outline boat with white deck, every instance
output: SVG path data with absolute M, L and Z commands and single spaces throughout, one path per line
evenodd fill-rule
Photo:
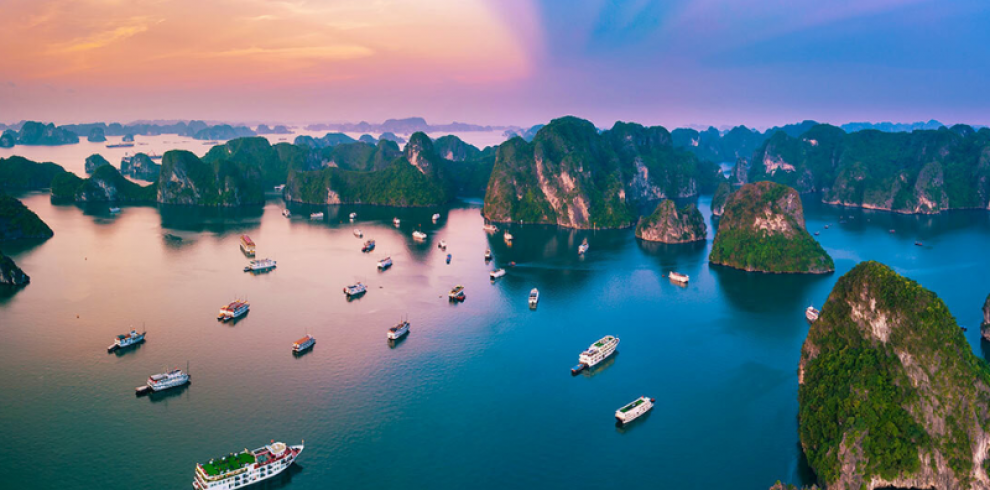
M 293 343 L 292 348 L 293 353 L 298 354 L 302 353 L 315 345 L 315 339 L 312 335 L 308 334 L 306 336 L 300 339 Z
M 112 353 L 118 350 L 133 346 L 145 341 L 146 332 L 139 333 L 133 328 L 128 334 L 119 335 L 115 338 L 113 343 L 108 348 L 108 353 Z
M 592 368 L 606 359 L 616 352 L 617 347 L 619 343 L 619 338 L 609 335 L 597 341 L 579 355 L 579 364 L 572 369 L 572 374 L 576 374 L 582 370 Z
M 362 238 L 363 238 L 363 231 L 358 228 L 359 229 L 354 229 L 353 233 L 355 237 Z
M 349 214 L 349 219 L 353 221 L 354 220 L 355 220 L 357 216 L 356 212 L 353 212 Z
M 486 262 L 492 260 L 492 256 L 490 248 L 486 248 L 485 254 L 484 257 Z
M 304 449 L 304 445 L 288 446 L 281 442 L 272 441 L 269 445 L 250 451 L 246 449 L 238 453 L 233 453 L 218 459 L 211 459 L 208 463 L 196 465 L 194 480 L 192 484 L 194 490 L 231 490 L 240 488 L 273 478 L 281 473 L 291 466 Z
M 410 325 L 408 321 L 403 320 L 394 326 L 389 329 L 387 333 L 387 338 L 390 340 L 396 340 L 408 334 L 409 333 Z
M 343 288 L 345 295 L 349 298 L 355 297 L 364 294 L 367 290 L 366 286 L 360 282 L 355 283 L 357 284 L 347 286 Z
M 437 213 L 432 216 L 432 221 L 436 222 L 437 221 L 439 220 L 441 216 L 439 215 L 441 214 Z
M 587 252 L 589 248 L 589 245 L 586 238 L 579 246 L 578 249 L 578 253 L 579 255 L 583 255 Z
M 221 307 L 217 319 L 224 322 L 235 320 L 245 315 L 249 312 L 250 304 L 246 301 L 238 300 Z
M 182 386 L 186 384 L 190 381 L 190 375 L 178 368 L 176 368 L 170 371 L 166 369 L 166 373 L 156 374 L 149 377 L 145 385 L 136 388 L 136 395 L 139 396 Z
M 500 268 L 498 269 L 490 272 L 490 280 L 494 280 L 498 278 L 503 277 L 506 273 L 505 269 Z
M 412 235 L 413 239 L 417 241 L 423 241 L 427 238 L 427 234 L 421 231 L 417 230 L 412 233 Z
M 446 244 L 445 240 L 440 240 L 440 241 L 438 244 L 438 248 L 442 250 L 446 250 L 447 246 L 447 242 Z
M 620 426 L 627 424 L 631 422 L 650 411 L 653 407 L 655 399 L 643 396 L 624 406 L 615 412 L 616 424 Z
M 399 218 L 395 217 L 393 220 L 393 222 L 394 226 L 399 227 L 401 222 Z
M 806 319 L 810 322 L 814 322 L 818 319 L 820 315 L 820 311 L 816 309 L 811 304 L 806 310 Z
M 325 217 L 323 212 L 317 212 L 315 213 L 311 213 L 310 218 L 312 220 L 321 220 Z
M 507 231 L 504 234 L 504 240 L 507 242 L 511 242 L 514 238 L 512 234 Z
M 244 268 L 244 272 L 249 272 L 256 273 L 267 272 L 272 270 L 276 268 L 277 264 L 275 260 L 264 258 L 266 259 L 254 260 L 249 261 L 249 265 Z
M 539 299 L 539 292 L 537 288 L 533 288 L 530 293 L 528 302 L 531 309 L 537 306 Z
M 670 280 L 684 284 L 687 284 L 689 281 L 689 275 L 683 274 L 676 272 L 670 272 L 668 276 Z
M 393 263 L 391 258 L 389 257 L 391 256 L 387 256 L 377 262 L 377 268 L 380 270 L 385 270 L 391 267 Z
M 450 301 L 465 301 L 466 297 L 464 290 L 464 286 L 460 285 L 456 286 L 450 291 L 448 296 Z
M 498 230 L 497 226 L 490 224 L 486 223 L 483 227 L 483 230 L 488 233 L 496 233 Z

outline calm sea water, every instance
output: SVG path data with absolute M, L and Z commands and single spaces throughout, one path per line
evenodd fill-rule
M 638 242 L 630 230 L 591 232 L 539 227 L 513 228 L 513 246 L 483 232 L 479 203 L 463 203 L 441 210 L 439 223 L 429 221 L 434 211 L 360 207 L 291 207 L 297 217 L 319 208 L 328 214 L 323 221 L 281 217 L 282 202 L 273 200 L 257 212 L 127 207 L 115 218 L 103 207 L 53 206 L 42 192 L 19 196 L 56 231 L 53 240 L 3 246 L 32 279 L 32 285 L 0 300 L 0 455 L 0 487 L 42 489 L 141 489 L 190 488 L 195 463 L 276 440 L 307 444 L 296 468 L 265 487 L 298 490 L 332 488 L 614 488 L 644 483 L 660 489 L 765 489 L 778 479 L 799 483 L 810 481 L 798 446 L 796 367 L 807 329 L 803 311 L 810 303 L 820 307 L 837 278 L 861 260 L 880 260 L 938 293 L 958 319 L 977 355 L 985 355 L 979 339 L 980 307 L 988 291 L 990 213 L 955 212 L 936 217 L 911 217 L 806 204 L 807 224 L 836 261 L 837 274 L 822 276 L 774 276 L 715 268 L 706 261 L 711 242 L 672 246 Z M 189 387 L 157 398 L 136 398 L 132 391 L 150 375 L 189 362 L 193 381 Z M 621 337 L 620 354 L 596 371 L 572 377 L 569 371 L 584 348 L 607 333 Z M 241 271 L 247 260 L 237 248 L 239 233 L 251 234 L 260 256 L 278 259 L 278 270 L 255 277 Z M 653 412 L 624 430 L 614 427 L 613 411 L 642 394 L 658 399 Z M 149 331 L 146 344 L 120 355 L 105 353 L 114 335 L 142 325 Z M 237 296 L 252 301 L 251 314 L 232 326 L 215 322 L 217 308 Z M 411 335 L 393 347 L 384 334 L 402 316 L 412 323 Z M 295 358 L 290 343 L 308 332 L 319 340 L 311 353 Z M 347 302 L 341 289 L 359 279 L 370 286 L 365 297 Z M 355 226 L 379 244 L 374 254 L 361 254 Z M 466 285 L 467 301 L 450 305 L 445 293 L 456 284 Z M 681 288 L 662 277 L 672 269 L 691 275 L 690 285 Z M 542 292 L 538 309 L 530 311 L 526 297 L 533 286 Z M 508 275 L 493 284 L 487 277 L 493 267 L 507 267 Z M 395 267 L 380 274 L 374 265 L 387 253 Z M 454 259 L 447 265 L 436 243 L 445 238 Z M 419 227 L 430 235 L 426 243 L 414 243 L 410 233 Z M 592 248 L 580 259 L 575 249 L 585 237 Z M 496 257 L 489 266 L 482 259 L 487 246 Z M 359 213 L 355 224 L 345 222 L 351 210 Z M 854 219 L 839 225 L 840 214 Z

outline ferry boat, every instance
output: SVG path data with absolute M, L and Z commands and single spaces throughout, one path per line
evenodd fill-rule
M 315 338 L 311 335 L 307 334 L 306 336 L 300 339 L 293 343 L 292 348 L 293 353 L 299 354 L 309 349 L 315 345 Z
M 439 220 L 441 216 L 439 215 L 441 214 L 437 213 L 432 216 L 432 221 L 436 222 L 437 221 Z
M 112 214 L 119 214 L 121 210 L 119 207 L 110 207 L 108 211 Z
M 246 301 L 237 300 L 228 304 L 228 305 L 221 307 L 218 316 L 218 321 L 228 322 L 229 321 L 234 320 L 245 315 L 249 312 L 250 304 Z
M 650 411 L 653 407 L 655 399 L 643 396 L 626 405 L 615 412 L 615 417 L 618 425 L 621 426 L 631 422 Z
M 240 240 L 240 248 L 244 254 L 251 257 L 255 256 L 255 244 L 252 240 L 248 235 L 241 235 Z
M 363 232 L 359 229 L 355 229 L 353 232 L 354 236 L 359 238 L 363 238 Z
M 506 274 L 506 271 L 501 268 L 490 272 L 490 279 L 493 280 L 502 277 Z
M 393 220 L 393 222 L 394 226 L 399 227 L 401 222 L 399 218 L 395 217 Z
M 514 238 L 512 234 L 507 231 L 504 234 L 504 240 L 507 242 L 511 242 L 513 239 Z
M 277 192 L 283 192 L 286 186 L 283 183 L 282 185 L 278 185 L 274 186 L 274 191 Z
M 586 350 L 579 355 L 579 364 L 572 369 L 572 374 L 576 374 L 582 370 L 592 368 L 606 359 L 614 353 L 619 343 L 619 338 L 612 336 L 606 336 L 594 343 Z
M 463 301 L 467 298 L 464 292 L 464 286 L 460 285 L 456 286 L 450 291 L 448 296 L 451 301 Z
M 108 353 L 112 353 L 118 350 L 133 346 L 145 341 L 146 332 L 138 333 L 134 328 L 127 334 L 119 335 L 115 338 L 113 343 L 108 348 Z
M 188 383 L 190 379 L 190 375 L 180 369 L 177 368 L 163 373 L 150 376 L 144 386 L 140 386 L 136 388 L 136 395 L 139 396 L 182 386 Z
M 689 281 L 689 275 L 683 274 L 676 272 L 670 272 L 668 276 L 669 279 L 680 283 L 687 284 Z
M 387 338 L 390 340 L 396 340 L 401 338 L 409 333 L 410 326 L 409 321 L 401 321 L 393 327 L 390 328 L 387 333 Z
M 378 261 L 377 266 L 379 270 L 383 270 L 387 269 L 391 267 L 393 263 L 390 257 L 391 256 L 386 256 L 386 257 Z
M 105 145 L 107 149 L 108 148 L 128 148 L 133 147 L 136 145 L 132 142 L 122 142 L 120 143 L 112 143 Z
M 587 252 L 589 248 L 589 244 L 588 243 L 586 238 L 578 248 L 578 253 L 579 255 L 583 255 Z
M 244 272 L 251 272 L 255 273 L 266 272 L 270 271 L 276 268 L 276 261 L 271 259 L 265 258 L 266 259 L 254 260 L 249 261 L 249 265 L 244 268 Z
M 427 234 L 421 231 L 417 230 L 412 233 L 412 235 L 413 239 L 419 241 L 423 241 L 427 238 Z
M 440 240 L 440 241 L 438 244 L 438 248 L 446 251 L 447 245 L 445 241 L 446 240 Z
M 537 306 L 539 299 L 539 292 L 537 288 L 533 288 L 530 293 L 528 301 L 531 308 L 535 308 Z
M 496 233 L 498 230 L 497 226 L 490 224 L 486 223 L 483 227 L 483 230 L 488 233 Z
M 484 254 L 485 261 L 489 261 L 492 260 L 492 256 L 491 251 L 489 248 L 486 248 L 485 255 Z
M 806 309 L 806 317 L 809 322 L 813 322 L 817 320 L 820 315 L 820 311 L 814 308 L 813 304 Z
M 311 213 L 310 218 L 312 220 L 321 220 L 325 217 L 323 212 L 318 212 L 316 213 Z
M 354 220 L 355 220 L 357 216 L 356 212 L 353 212 L 349 214 L 349 219 L 353 221 Z
M 343 288 L 343 291 L 348 298 L 355 297 L 364 294 L 367 290 L 366 286 L 361 283 L 362 282 L 358 282 L 354 285 L 350 285 Z
M 367 240 L 363 245 L 361 251 L 365 253 L 372 252 L 375 248 L 375 241 L 373 240 Z
M 236 454 L 231 454 L 204 464 L 196 464 L 195 475 L 192 485 L 195 490 L 233 490 L 269 479 L 281 473 L 291 466 L 304 449 L 304 445 L 288 446 L 284 443 L 272 441 L 269 445 L 250 451 L 246 449 Z
M 291 217 L 291 213 L 289 209 L 286 208 L 282 210 L 282 215 L 287 218 Z

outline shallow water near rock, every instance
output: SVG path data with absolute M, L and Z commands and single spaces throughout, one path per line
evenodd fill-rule
M 710 241 L 674 246 L 637 241 L 632 229 L 599 232 L 511 226 L 513 245 L 483 231 L 479 203 L 459 203 L 447 209 L 396 210 L 387 208 L 290 206 L 294 218 L 283 218 L 281 201 L 273 198 L 262 210 L 201 210 L 186 208 L 125 207 L 116 218 L 104 207 L 53 206 L 45 193 L 18 196 L 56 231 L 51 241 L 4 244 L 3 248 L 32 279 L 28 287 L 0 299 L 0 458 L 20 463 L 0 465 L 0 481 L 12 488 L 55 489 L 111 488 L 130 489 L 189 488 L 195 463 L 275 440 L 307 445 L 295 469 L 260 488 L 611 488 L 648 482 L 650 487 L 766 489 L 777 480 L 809 484 L 812 477 L 802 463 L 797 432 L 797 363 L 808 328 L 803 311 L 810 303 L 820 308 L 837 278 L 861 260 L 878 260 L 937 293 L 948 305 L 978 355 L 988 357 L 979 332 L 990 267 L 990 213 L 963 210 L 929 218 L 836 208 L 805 201 L 807 226 L 835 260 L 836 274 L 804 276 L 747 273 L 707 264 Z M 150 375 L 189 362 L 192 385 L 151 398 L 135 398 L 133 390 Z M 591 373 L 569 374 L 581 351 L 607 333 L 620 337 L 619 355 Z M 652 414 L 621 430 L 614 427 L 614 410 L 642 395 L 658 399 Z M 258 257 L 278 260 L 277 270 L 257 276 L 241 272 L 248 259 L 237 248 L 242 232 L 257 242 Z M 143 325 L 148 331 L 147 343 L 124 353 L 106 354 L 113 336 Z M 235 324 L 216 323 L 217 308 L 238 296 L 252 301 L 251 314 Z M 412 332 L 396 345 L 386 342 L 386 330 L 407 315 Z M 308 332 L 318 339 L 312 351 L 294 358 L 290 344 Z M 363 297 L 347 302 L 341 288 L 360 280 L 370 288 Z M 458 283 L 466 287 L 467 301 L 451 305 L 445 293 Z M 671 270 L 689 274 L 692 281 L 684 288 L 664 278 Z M 530 311 L 526 299 L 533 286 L 541 291 L 539 307 Z M 396 265 L 378 273 L 375 263 L 388 253 Z M 487 271 L 505 266 L 508 275 L 492 283 Z M 374 253 L 362 254 L 359 247 L 368 238 L 378 242 Z M 712 230 L 707 196 L 698 203 Z M 576 248 L 587 237 L 591 250 L 580 258 Z M 422 244 L 410 236 L 417 228 L 429 234 Z M 307 219 L 317 209 L 326 213 L 322 221 Z M 495 259 L 487 265 L 482 257 L 489 246 Z

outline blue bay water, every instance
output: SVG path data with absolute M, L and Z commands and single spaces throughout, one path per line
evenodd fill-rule
M 810 304 L 821 307 L 837 278 L 861 260 L 879 260 L 937 293 L 949 306 L 978 355 L 985 356 L 979 337 L 980 307 L 989 292 L 990 213 L 961 211 L 928 218 L 827 207 L 805 201 L 808 226 L 836 261 L 837 274 L 819 276 L 763 275 L 709 266 L 710 243 L 663 245 L 638 241 L 631 231 L 574 231 L 545 227 L 512 227 L 513 246 L 483 232 L 479 203 L 462 203 L 440 210 L 399 210 L 363 207 L 290 207 L 298 218 L 281 217 L 282 202 L 272 199 L 261 212 L 128 207 L 116 218 L 101 207 L 54 206 L 43 192 L 18 196 L 56 231 L 47 242 L 4 244 L 3 248 L 32 278 L 32 284 L 0 302 L 0 459 L 22 463 L 0 465 L 0 481 L 11 488 L 58 489 L 106 488 L 135 489 L 189 488 L 195 463 L 276 440 L 307 445 L 296 469 L 262 488 L 310 489 L 335 488 L 613 488 L 636 484 L 679 489 L 766 489 L 778 479 L 802 484 L 812 478 L 802 462 L 797 433 L 797 363 L 808 328 L 803 311 Z M 137 399 L 132 390 L 165 366 L 185 366 L 189 361 L 193 383 L 175 394 Z M 584 348 L 607 333 L 621 337 L 618 355 L 597 371 L 572 377 L 569 371 Z M 247 260 L 237 249 L 240 233 L 248 233 L 258 245 L 258 256 L 279 260 L 276 272 L 254 276 L 241 272 Z M 658 399 L 654 412 L 624 430 L 614 427 L 613 411 L 642 394 Z M 105 352 L 114 335 L 143 324 L 149 332 L 146 344 L 118 356 Z M 216 323 L 216 309 L 237 296 L 252 301 L 251 314 L 233 326 Z M 405 315 L 413 325 L 410 336 L 393 347 L 386 343 L 385 330 Z M 307 332 L 318 338 L 313 351 L 296 359 L 290 344 Z M 360 279 L 370 287 L 365 297 L 347 302 L 341 288 Z M 362 255 L 354 227 L 378 242 L 376 252 Z M 450 305 L 445 293 L 456 284 L 466 285 L 467 301 Z M 686 288 L 662 277 L 672 269 L 692 276 Z M 538 309 L 529 311 L 526 297 L 533 286 L 542 292 Z M 380 274 L 374 264 L 389 253 L 395 267 Z M 505 266 L 509 274 L 492 284 L 487 271 Z M 328 214 L 320 223 L 302 217 L 318 209 Z M 430 234 L 425 244 L 411 240 L 415 228 Z M 580 259 L 575 250 L 585 237 L 592 248 Z M 484 248 L 492 247 L 494 263 L 483 262 Z M 436 246 L 445 238 L 452 262 Z M 351 210 L 359 214 L 356 224 L 345 222 Z M 707 196 L 699 206 L 709 216 Z

